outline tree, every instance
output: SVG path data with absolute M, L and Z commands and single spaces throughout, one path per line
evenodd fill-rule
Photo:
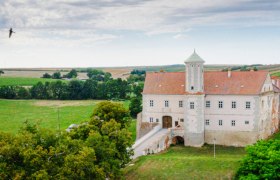
M 83 86 L 82 93 L 82 99 L 96 99 L 97 97 L 97 90 L 98 82 L 92 79 L 87 79 L 89 80 L 86 80 Z
M 2 70 L 0 70 L 0 77 L 2 73 L 3 75 L 4 73 L 4 71 Z
M 72 78 L 76 78 L 78 75 L 77 71 L 74 69 L 73 68 L 70 72 L 65 75 L 65 77 L 71 79 Z
M 50 74 L 46 73 L 44 74 L 43 74 L 42 78 L 52 78 L 52 76 Z
M 67 87 L 68 89 L 68 85 L 65 83 L 61 81 L 54 81 L 56 82 L 51 82 L 50 87 L 49 87 L 52 93 L 50 94 L 52 94 L 51 99 L 58 99 L 60 100 L 69 99 L 69 93 Z
M 94 149 L 88 146 L 84 141 L 77 139 L 71 139 L 68 134 L 64 133 L 60 134 L 44 129 L 40 129 L 37 125 L 32 125 L 27 122 L 18 135 L 12 135 L 0 132 L 0 178 L 3 179 L 105 179 L 106 177 L 102 169 L 97 165 L 97 161 Z
M 97 104 L 95 109 L 93 111 L 92 118 L 98 117 L 102 120 L 106 122 L 106 121 L 110 121 L 112 119 L 116 120 L 117 123 L 120 123 L 122 128 L 127 127 L 130 125 L 131 119 L 129 112 L 129 110 L 125 109 L 125 108 L 122 104 L 108 101 L 104 101 Z
M 142 111 L 142 100 L 140 96 L 140 98 L 138 97 L 133 97 L 132 99 L 131 97 L 131 101 L 129 107 L 130 113 L 132 117 L 136 117 L 138 113 Z
M 246 147 L 247 156 L 244 158 L 237 172 L 236 177 L 238 179 L 280 179 L 280 140 L 270 140 L 266 141 L 262 140 L 253 145 Z
M 71 80 L 68 85 L 69 99 L 75 100 L 77 99 L 81 99 L 82 95 L 81 93 L 82 93 L 83 86 L 83 82 L 78 80 Z
M 46 93 L 44 84 L 42 82 L 38 82 L 38 83 L 32 86 L 30 90 L 31 97 L 35 99 L 45 99 L 46 97 Z
M 17 96 L 16 87 L 14 86 L 1 86 L 0 89 L 0 98 L 13 99 L 15 99 Z
M 20 99 L 29 99 L 30 97 L 30 95 L 29 90 L 23 87 L 18 87 L 17 90 L 17 98 Z
M 59 72 L 55 72 L 54 74 L 53 72 L 52 78 L 55 79 L 61 79 L 61 73 Z

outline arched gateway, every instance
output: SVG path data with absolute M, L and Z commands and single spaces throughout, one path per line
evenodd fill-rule
M 171 128 L 172 126 L 172 117 L 170 116 L 163 116 L 162 121 L 162 128 Z

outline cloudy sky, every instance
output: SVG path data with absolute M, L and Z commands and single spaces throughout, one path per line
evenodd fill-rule
M 268 64 L 280 63 L 280 0 L 274 0 L 52 0 L 48 1 L 30 0 L 0 0 L 0 68 L 15 67 L 84 67 L 148 65 L 180 64 L 196 49 L 197 53 L 209 64 L 253 64 L 257 63 Z M 16 33 L 9 40 L 8 31 L 11 26 Z

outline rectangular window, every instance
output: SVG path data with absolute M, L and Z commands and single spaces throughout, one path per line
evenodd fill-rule
M 175 121 L 175 126 L 176 128 L 179 124 L 179 122 L 177 121 Z
M 219 120 L 219 126 L 222 126 L 223 125 L 223 121 L 221 120 Z
M 184 119 L 180 119 L 180 122 L 184 122 Z
M 150 123 L 154 122 L 153 121 L 153 117 L 150 117 Z
M 232 101 L 232 108 L 235 109 L 236 107 L 236 101 Z
M 219 108 L 223 108 L 223 101 L 219 101 L 218 106 Z
M 245 121 L 245 124 L 248 125 L 249 123 L 249 121 Z
M 153 107 L 154 105 L 154 101 L 152 100 L 150 100 L 150 107 Z
M 157 117 L 156 122 L 159 122 L 159 119 Z
M 211 104 L 210 101 L 206 101 L 206 107 L 209 108 L 210 108 Z
M 232 120 L 231 123 L 232 126 L 235 126 L 235 120 Z
M 183 101 L 179 101 L 179 107 L 183 107 Z
M 246 109 L 250 109 L 251 107 L 251 105 L 249 101 L 247 101 L 246 104 Z
M 165 107 L 169 107 L 169 101 L 167 100 L 165 100 Z
M 190 109 L 194 109 L 194 102 L 190 102 Z
M 205 121 L 205 125 L 210 125 L 210 123 L 209 119 L 206 119 Z

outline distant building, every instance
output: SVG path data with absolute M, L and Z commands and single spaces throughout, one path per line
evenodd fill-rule
M 265 71 L 248 71 L 208 72 L 204 72 L 204 61 L 195 51 L 185 62 L 185 72 L 159 72 L 147 73 L 143 93 L 143 109 L 141 117 L 138 118 L 138 139 L 142 136 L 140 131 L 145 131 L 143 124 L 153 124 L 158 125 L 163 129 L 169 129 L 169 137 L 182 137 L 186 146 L 201 146 L 205 143 L 213 144 L 214 140 L 216 144 L 231 146 L 243 146 L 254 143 L 258 140 L 267 138 L 279 130 L 279 117 L 280 107 L 279 103 L 280 95 L 280 79 L 276 77 L 271 78 L 269 72 Z

